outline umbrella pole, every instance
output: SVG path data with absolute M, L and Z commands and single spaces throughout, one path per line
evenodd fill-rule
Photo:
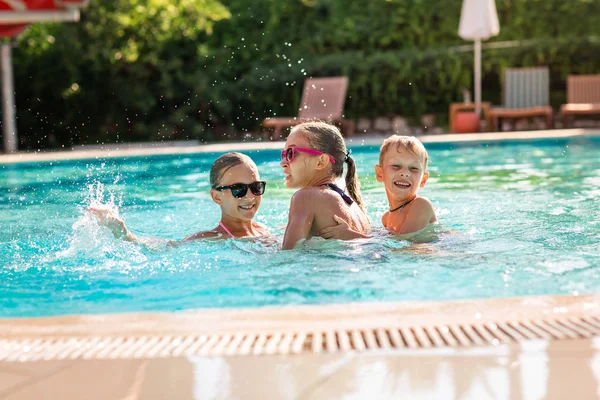
M 475 48 L 474 63 L 474 98 L 476 107 L 476 111 L 479 115 L 480 111 L 481 97 L 481 39 L 475 39 L 475 43 L 474 50 Z
M 17 139 L 15 113 L 14 84 L 13 80 L 12 57 L 12 46 L 10 42 L 4 42 L 0 44 L 0 58 L 2 81 L 2 100 L 3 116 L 2 120 L 4 144 L 4 149 L 5 153 L 17 152 Z

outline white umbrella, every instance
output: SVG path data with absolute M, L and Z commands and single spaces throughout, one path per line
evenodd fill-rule
M 481 103 L 481 39 L 486 40 L 493 36 L 496 36 L 499 32 L 499 25 L 495 2 L 495 0 L 463 0 L 459 28 L 459 36 L 466 40 L 475 40 L 474 69 L 474 85 L 475 103 Z

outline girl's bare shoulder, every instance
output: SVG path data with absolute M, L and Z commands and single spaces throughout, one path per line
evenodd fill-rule
M 198 232 L 194 234 L 184 238 L 182 241 L 186 241 L 203 239 L 218 238 L 222 236 L 223 236 L 223 232 L 221 232 L 216 228 L 212 230 Z
M 314 198 L 322 195 L 324 191 L 322 188 L 318 187 L 306 187 L 308 188 L 303 188 L 294 193 L 292 197 L 293 200 L 305 200 Z
M 319 207 L 327 206 L 329 203 L 333 204 L 337 199 L 328 192 L 331 192 L 339 197 L 337 194 L 331 191 L 327 191 L 322 188 L 316 187 L 311 187 L 305 188 L 299 190 L 292 196 L 291 205 L 294 209 L 315 209 Z
M 254 228 L 259 230 L 262 234 L 269 233 L 269 228 L 263 224 L 259 223 L 260 222 L 253 221 L 253 226 Z

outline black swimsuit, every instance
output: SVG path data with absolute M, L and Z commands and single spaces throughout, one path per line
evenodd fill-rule
M 389 212 L 401 211 L 402 209 L 416 199 L 416 197 L 411 200 L 393 209 L 390 209 Z
M 329 184 L 324 184 L 320 186 L 325 186 L 337 192 L 348 205 L 352 205 L 354 202 L 351 197 L 346 194 L 343 190 L 336 185 L 332 183 L 327 183 Z

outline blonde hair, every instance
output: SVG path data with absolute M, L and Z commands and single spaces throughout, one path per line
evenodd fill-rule
M 231 168 L 243 164 L 247 165 L 253 169 L 257 171 L 258 170 L 256 165 L 252 159 L 246 155 L 239 153 L 235 152 L 231 152 L 222 155 L 216 159 L 213 163 L 211 167 L 209 176 L 211 189 L 212 188 L 216 187 L 219 181 L 222 177 L 225 172 Z
M 384 156 L 388 152 L 390 148 L 395 146 L 396 151 L 401 149 L 405 149 L 414 154 L 422 158 L 423 162 L 424 170 L 426 170 L 428 165 L 428 160 L 429 160 L 427 151 L 421 141 L 419 141 L 415 136 L 407 136 L 393 135 L 386 139 L 385 139 L 380 149 L 379 160 L 379 165 L 383 165 Z
M 360 189 L 360 184 L 356 172 L 356 168 L 354 160 L 350 157 L 341 133 L 336 126 L 320 121 L 310 121 L 297 125 L 292 131 L 299 131 L 305 136 L 311 147 L 315 149 L 331 156 L 336 161 L 331 165 L 334 176 L 340 178 L 343 173 L 344 162 L 348 164 L 348 167 L 345 179 L 346 188 L 350 196 L 360 208 L 364 210 Z

